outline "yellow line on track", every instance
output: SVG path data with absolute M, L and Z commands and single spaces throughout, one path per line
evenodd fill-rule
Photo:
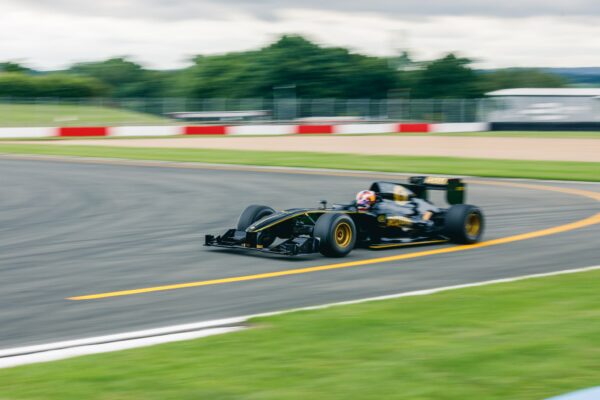
M 458 252 L 482 248 L 562 233 L 594 225 L 600 223 L 600 212 L 587 218 L 555 227 L 535 231 L 486 241 L 471 245 L 464 245 L 383 257 L 303 268 L 278 271 L 249 275 L 183 283 L 101 293 L 70 297 L 67 300 L 92 300 L 133 295 L 146 293 L 215 285 L 265 279 L 296 275 L 376 264 Z M 600 202 L 600 193 L 585 190 L 523 183 L 472 180 L 471 183 L 490 185 L 516 187 L 557 192 L 587 197 Z

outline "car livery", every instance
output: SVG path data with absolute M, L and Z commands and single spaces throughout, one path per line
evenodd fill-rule
M 326 201 L 322 201 L 319 208 L 296 208 L 279 211 L 265 205 L 250 205 L 242 212 L 236 227 L 219 236 L 205 235 L 205 246 L 244 249 L 283 255 L 295 255 L 319 252 L 328 257 L 342 257 L 348 255 L 354 248 L 385 249 L 412 245 L 450 242 L 465 244 L 477 243 L 481 238 L 484 228 L 484 217 L 480 208 L 464 203 L 466 186 L 462 179 L 452 178 L 414 176 L 405 183 L 375 181 L 370 188 L 376 195 L 376 203 L 366 211 L 358 209 L 355 202 L 328 207 Z M 430 190 L 444 190 L 449 207 L 442 208 L 435 205 L 428 199 Z

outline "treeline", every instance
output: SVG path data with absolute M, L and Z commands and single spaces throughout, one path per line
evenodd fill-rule
M 271 45 L 255 51 L 239 52 L 220 55 L 195 57 L 191 66 L 178 70 L 165 71 L 149 70 L 125 58 L 117 58 L 96 62 L 79 63 L 65 70 L 47 73 L 32 70 L 16 63 L 0 63 L 0 97 L 98 97 L 131 98 L 183 97 L 192 98 L 262 98 L 295 96 L 301 98 L 467 98 L 479 98 L 489 91 L 514 87 L 564 87 L 569 82 L 557 75 L 533 69 L 512 69 L 489 72 L 476 71 L 472 66 L 472 60 L 451 54 L 429 62 L 414 62 L 407 53 L 395 58 L 372 57 L 354 53 L 344 48 L 322 47 L 300 36 L 286 35 Z
M 108 96 L 111 91 L 110 87 L 100 80 L 92 77 L 63 74 L 51 74 L 39 76 L 32 76 L 21 73 L 16 73 L 0 73 L 0 97 L 23 97 L 27 98 L 42 97 L 80 98 L 93 97 L 101 97 Z

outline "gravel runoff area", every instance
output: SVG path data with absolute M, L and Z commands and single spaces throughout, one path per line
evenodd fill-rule
M 146 139 L 142 138 L 122 139 L 118 140 L 108 139 L 64 140 L 37 142 L 39 143 L 57 145 L 94 145 L 128 147 L 221 149 L 280 151 L 302 151 L 336 153 L 349 153 L 418 156 L 436 156 L 528 160 L 600 162 L 600 140 L 590 139 L 482 137 L 397 136 L 327 136 L 323 135 L 309 136 L 299 136 L 257 137 L 180 137 Z

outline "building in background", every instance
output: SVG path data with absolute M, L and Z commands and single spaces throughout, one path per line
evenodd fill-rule
M 503 130 L 507 129 L 568 130 L 600 130 L 600 88 L 581 89 L 577 88 L 517 88 L 515 89 L 505 89 L 487 93 L 489 101 L 487 118 L 493 125 L 494 129 Z

